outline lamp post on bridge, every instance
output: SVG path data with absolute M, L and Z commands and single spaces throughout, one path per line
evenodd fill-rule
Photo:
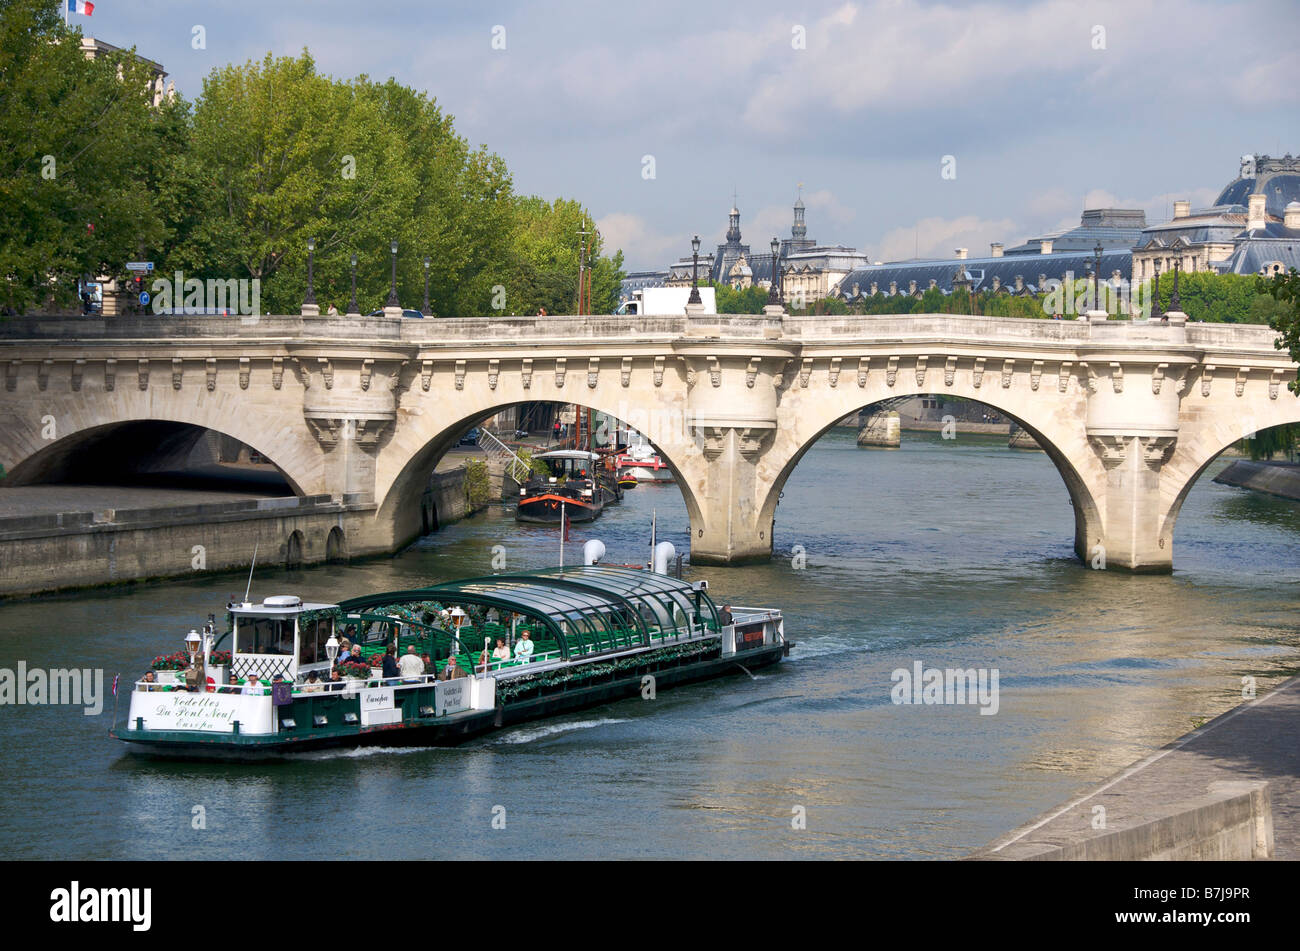
M 398 242 L 395 238 L 390 241 L 391 267 L 391 276 L 390 293 L 384 308 L 385 316 L 401 317 L 401 306 L 397 295 L 396 280 L 396 264 L 398 248 Z
M 1159 259 L 1153 259 L 1153 289 L 1151 315 L 1150 319 L 1157 319 L 1162 316 L 1161 311 L 1159 288 L 1160 264 Z
M 693 268 L 692 289 L 688 299 L 688 304 L 702 305 L 702 300 L 699 293 L 698 282 L 698 263 L 700 243 L 700 239 L 697 233 L 693 238 L 691 243 L 693 254 Z
M 781 289 L 781 276 L 779 258 L 780 242 L 775 236 L 770 243 L 772 266 L 770 286 L 767 306 L 783 307 L 783 299 Z
M 301 310 L 302 316 L 316 316 L 320 313 L 314 294 L 314 253 L 316 242 L 315 237 L 307 239 L 308 257 L 308 268 L 306 292 Z
M 427 255 L 423 260 L 424 276 L 424 296 L 423 301 L 422 314 L 427 317 L 429 314 L 430 305 L 429 298 L 429 271 L 431 260 Z
M 351 278 L 351 295 L 348 314 L 359 316 L 359 309 L 356 294 L 356 270 L 358 259 L 354 251 L 350 256 Z
M 1179 258 L 1173 261 L 1174 277 L 1173 288 L 1171 294 L 1171 313 L 1181 313 L 1181 304 L 1179 292 L 1179 275 L 1181 262 Z
M 1100 287 L 1101 279 L 1100 274 L 1102 251 L 1102 247 L 1099 240 L 1094 249 L 1094 310 L 1099 311 L 1106 311 L 1100 293 Z

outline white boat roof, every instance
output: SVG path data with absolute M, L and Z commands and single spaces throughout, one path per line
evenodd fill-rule
M 268 615 L 285 615 L 334 608 L 338 605 L 328 603 L 298 602 L 294 604 L 274 603 L 264 603 L 251 602 L 237 603 L 230 606 L 229 610 L 234 614 L 247 615 L 261 614 Z M 280 600 L 280 597 L 265 599 L 272 601 Z
M 592 461 L 600 458 L 596 453 L 582 450 L 555 450 L 547 452 L 533 455 L 533 459 L 576 459 L 586 461 Z

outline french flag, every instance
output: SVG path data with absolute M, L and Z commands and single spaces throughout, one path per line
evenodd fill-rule
M 69 13 L 90 16 L 93 14 L 94 6 L 94 2 L 86 2 L 86 0 L 67 0 L 67 9 Z

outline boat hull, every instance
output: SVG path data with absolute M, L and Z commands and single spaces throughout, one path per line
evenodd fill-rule
M 601 506 L 564 498 L 562 506 L 560 497 L 548 495 L 530 498 L 521 498 L 517 506 L 515 515 L 516 521 L 538 524 L 559 524 L 563 512 L 571 523 L 589 522 L 598 517 L 601 512 Z
M 129 750 L 138 755 L 161 758 L 250 761 L 281 759 L 300 753 L 335 748 L 355 748 L 371 746 L 452 746 L 503 728 L 641 695 L 644 675 L 653 673 L 656 691 L 696 682 L 741 674 L 778 663 L 793 644 L 779 643 L 726 656 L 717 656 L 674 665 L 667 663 L 628 672 L 605 681 L 571 689 L 561 688 L 501 703 L 494 709 L 446 716 L 435 722 L 377 726 L 323 736 L 233 736 L 215 733 L 206 737 L 177 732 L 114 730 L 112 735 L 128 744 Z

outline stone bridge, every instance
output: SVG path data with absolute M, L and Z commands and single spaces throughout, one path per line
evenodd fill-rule
M 1167 323 L 1102 320 L 1061 321 L 934 315 L 803 318 L 772 314 L 761 316 L 564 317 L 401 320 L 384 317 L 168 317 L 133 319 L 19 319 L 0 323 L 0 362 L 4 375 L 0 456 L 9 485 L 70 480 L 78 471 L 168 452 L 199 427 L 233 436 L 272 460 L 299 495 L 332 494 L 348 512 L 349 552 L 393 551 L 421 533 L 421 501 L 436 461 L 469 425 L 524 400 L 576 403 L 610 414 L 643 432 L 672 467 L 690 513 L 692 562 L 723 564 L 768 559 L 773 549 L 774 514 L 783 486 L 807 449 L 840 418 L 887 398 L 935 393 L 978 400 L 1011 417 L 1033 435 L 1058 468 L 1074 505 L 1075 552 L 1087 562 L 1140 571 L 1170 570 L 1178 511 L 1192 484 L 1219 452 L 1251 432 L 1300 420 L 1300 401 L 1286 389 L 1297 370 L 1265 327 L 1190 323 L 1177 314 Z

